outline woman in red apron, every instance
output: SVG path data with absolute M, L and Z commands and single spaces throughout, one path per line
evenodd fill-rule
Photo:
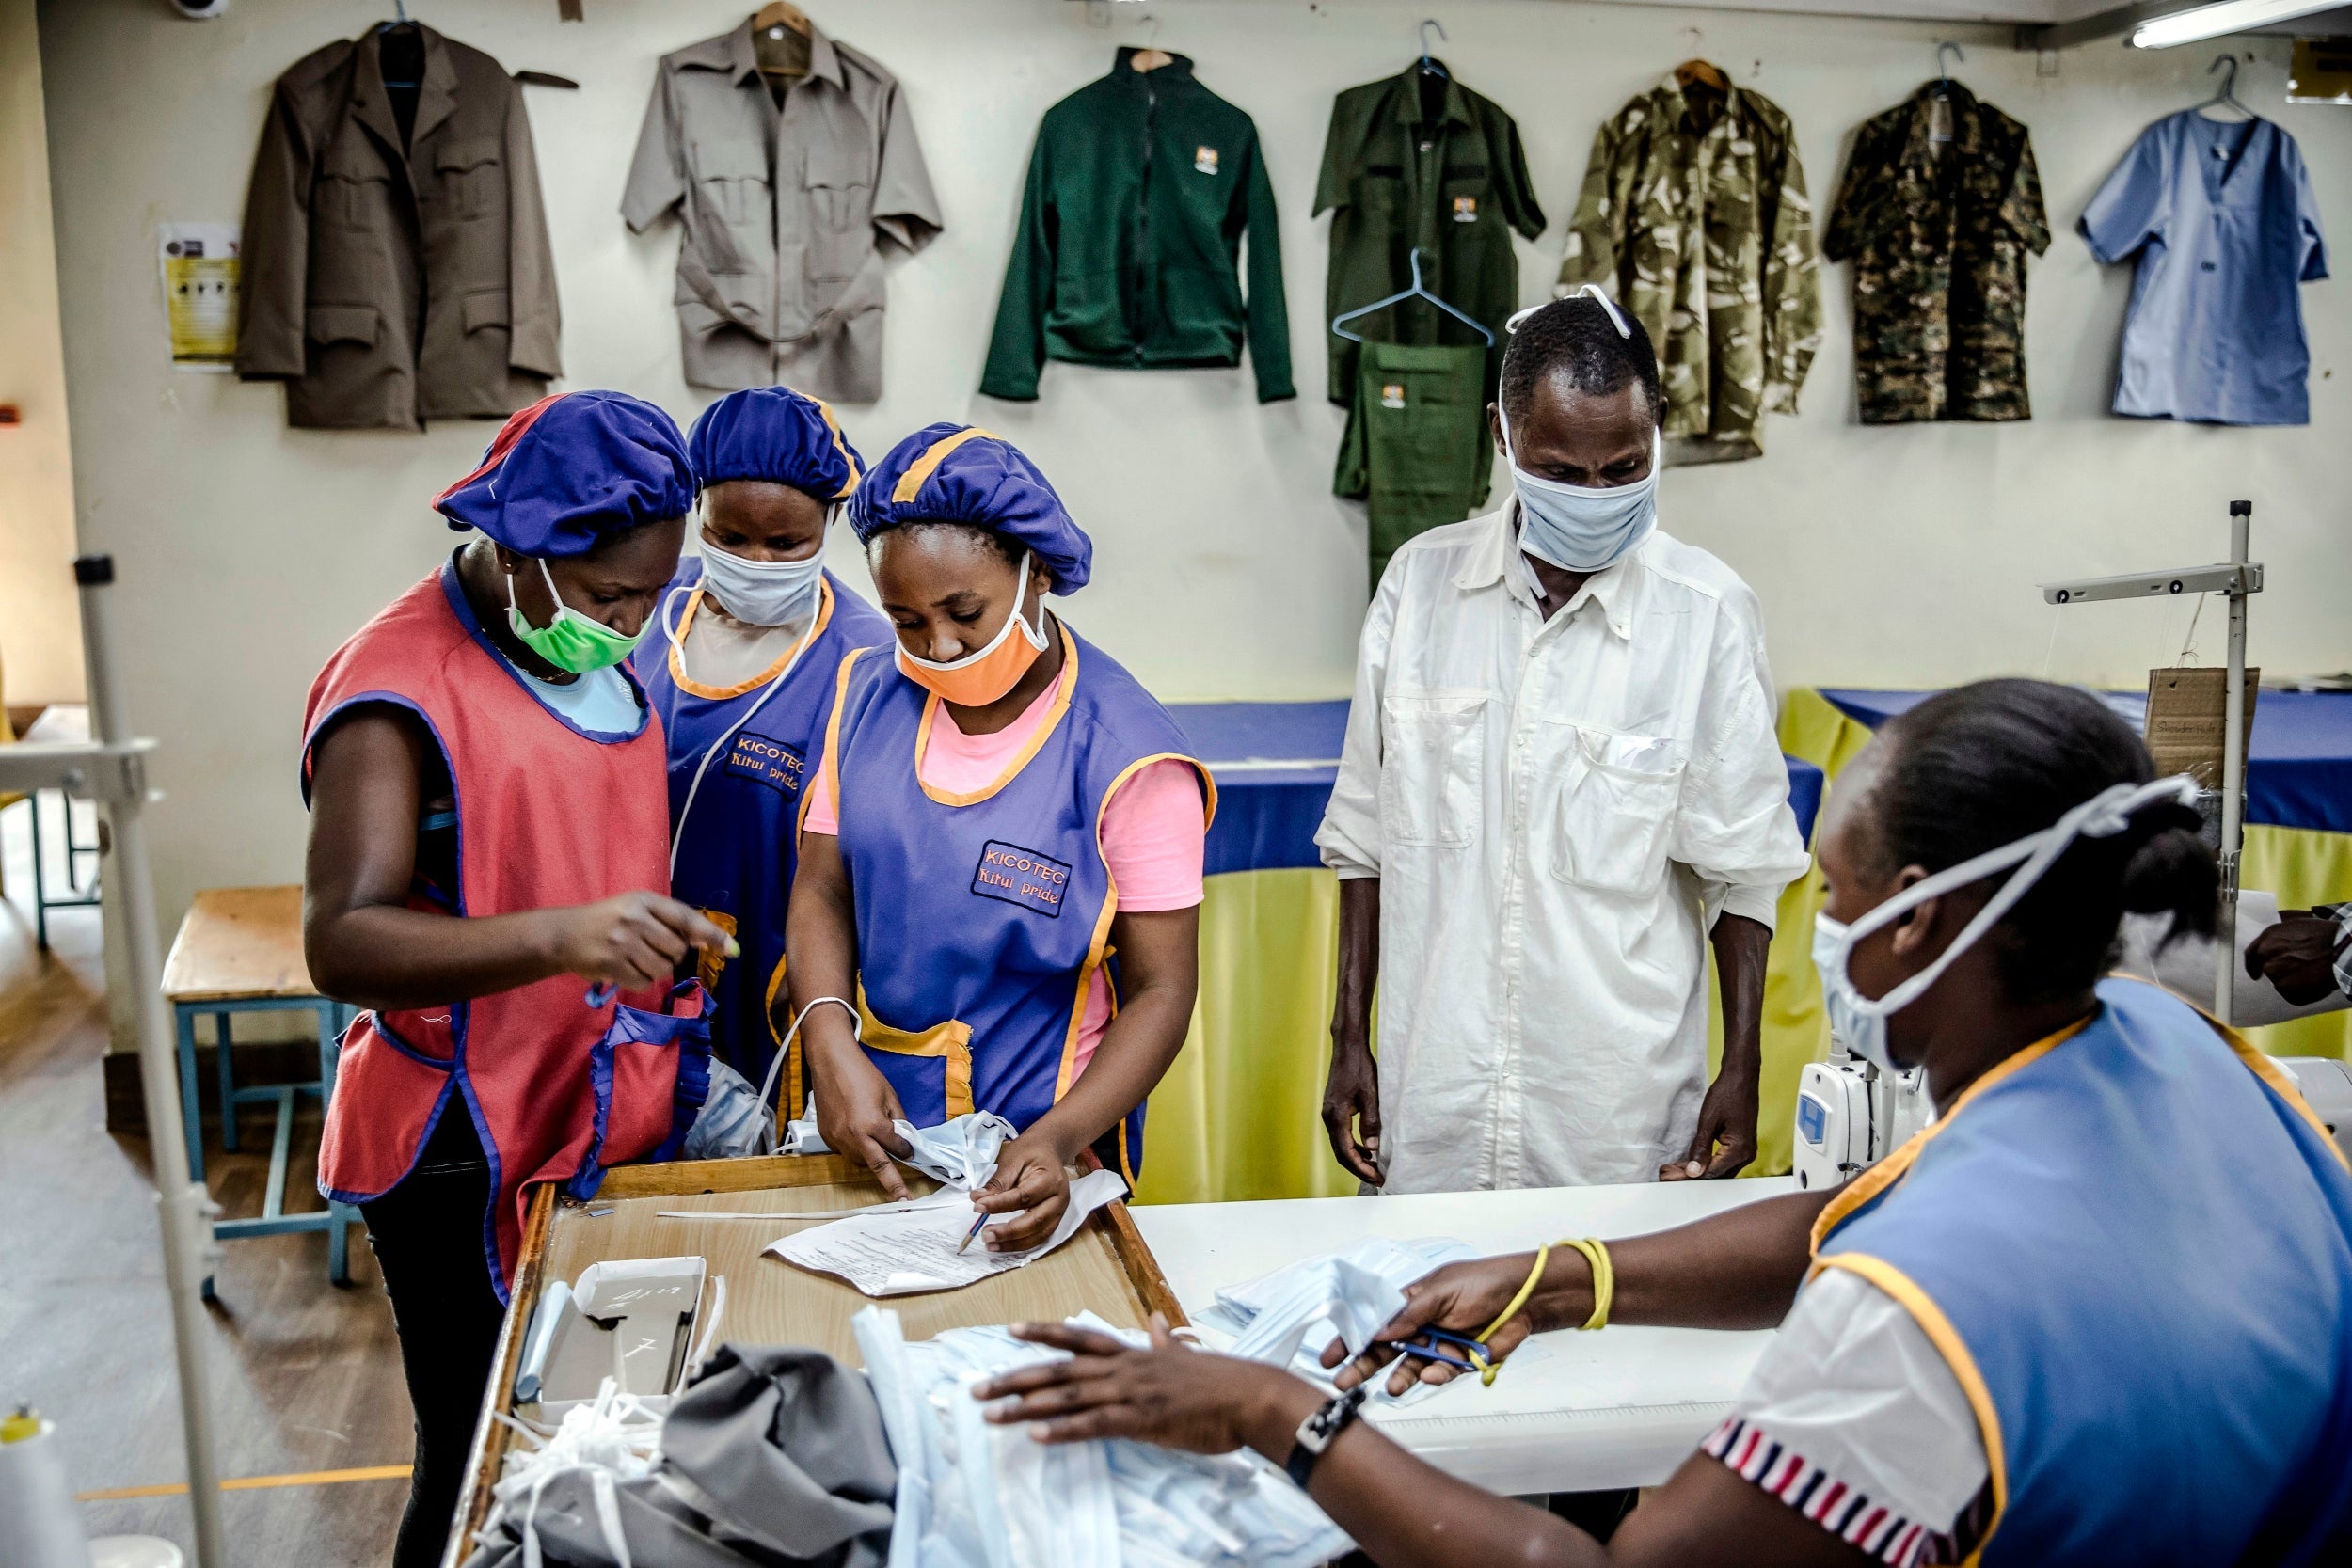
M 552 396 L 510 418 L 478 468 L 435 500 L 453 529 L 481 531 L 339 648 L 312 686 L 306 713 L 302 776 L 313 814 L 306 879 L 305 956 L 323 992 L 368 1007 L 346 1034 L 318 1162 L 322 1193 L 360 1207 L 392 1304 L 419 1434 L 411 1495 L 394 1557 L 395 1568 L 421 1568 L 440 1559 L 500 1327 L 530 1184 L 552 1180 L 592 1186 L 603 1165 L 659 1153 L 699 1103 L 709 1045 L 692 984 L 674 1009 L 672 977 L 691 951 L 729 949 L 724 932 L 666 894 L 667 814 L 661 726 L 624 667 L 676 563 L 694 485 L 683 439 L 661 409 L 618 393 L 582 392 Z

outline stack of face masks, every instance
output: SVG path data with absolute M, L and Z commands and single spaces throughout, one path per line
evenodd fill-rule
M 868 1307 L 852 1323 L 899 1470 L 888 1568 L 1311 1568 L 1344 1554 L 1352 1544 L 1277 1468 L 1246 1452 L 1210 1458 L 1120 1439 L 1050 1446 L 1035 1441 L 1024 1426 L 990 1424 L 972 1386 L 1012 1368 L 1058 1358 L 1062 1353 L 1015 1340 L 1005 1328 L 955 1328 L 916 1345 L 904 1342 L 896 1312 Z M 1141 1344 L 1145 1337 L 1121 1333 L 1089 1312 L 1069 1322 Z
M 1339 1252 L 1305 1259 L 1243 1284 L 1222 1290 L 1197 1323 L 1206 1340 L 1230 1354 L 1282 1366 L 1327 1387 L 1333 1375 L 1320 1365 L 1320 1354 L 1334 1337 L 1343 1339 L 1350 1354 L 1359 1354 L 1404 1306 L 1404 1288 L 1441 1265 L 1479 1255 L 1466 1243 L 1442 1237 L 1398 1242 L 1374 1236 Z M 1395 1402 L 1408 1402 L 1437 1391 L 1435 1386 L 1418 1385 Z M 1375 1396 L 1386 1402 L 1385 1380 L 1379 1381 Z

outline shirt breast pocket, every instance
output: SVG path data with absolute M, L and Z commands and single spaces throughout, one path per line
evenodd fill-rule
M 437 150 L 435 160 L 441 198 L 450 212 L 458 221 L 477 221 L 492 216 L 501 182 L 501 149 L 497 140 L 486 138 L 462 138 L 447 142 Z
M 1382 705 L 1383 764 L 1380 775 L 1380 813 L 1384 841 L 1392 846 L 1458 847 L 1473 842 L 1482 808 L 1485 692 L 1465 692 L 1390 693 Z
M 324 162 L 314 202 L 319 213 L 349 232 L 373 233 L 384 229 L 389 203 L 389 174 L 377 163 L 338 153 Z
M 1566 753 L 1550 858 L 1551 874 L 1569 884 L 1603 892 L 1631 895 L 1649 892 L 1661 877 L 1686 760 L 1671 740 L 1583 726 L 1552 725 L 1554 745 Z
M 765 233 L 769 216 L 767 163 L 758 149 L 722 141 L 695 143 L 691 159 L 696 204 L 718 224 L 747 238 Z M 738 244 L 725 246 L 733 254 L 721 255 L 718 246 L 706 245 L 712 271 L 750 271 L 749 248 Z

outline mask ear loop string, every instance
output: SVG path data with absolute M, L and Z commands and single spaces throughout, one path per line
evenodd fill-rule
M 783 668 L 771 678 L 755 701 L 704 752 L 676 816 L 669 860 L 671 877 L 675 880 L 683 831 L 700 785 L 713 759 L 781 689 L 815 638 L 805 633 L 790 653 Z M 678 665 L 682 672 L 685 664 L 682 645 L 669 617 L 669 604 L 675 600 L 675 594 L 663 604 L 662 620 L 664 633 L 678 656 Z
M 807 1017 L 818 1006 L 829 1004 L 843 1007 L 850 1016 L 854 1037 L 862 1041 L 862 1021 L 857 1007 L 848 1000 L 833 996 L 820 996 L 811 1000 L 793 1020 L 772 1059 L 760 1089 L 759 1101 L 764 1111 L 771 1105 L 784 1063 Z M 767 1118 L 766 1152 L 771 1155 L 777 1152 L 779 1141 L 778 1128 L 783 1118 L 780 1105 L 774 1116 Z
M 2169 798 L 2193 805 L 2197 785 L 2185 774 L 2136 785 L 2120 783 L 2074 807 L 2050 828 L 1939 872 L 1866 914 L 1848 928 L 1838 950 L 1837 973 L 1843 975 L 1855 944 L 1929 898 L 1968 885 L 2022 859 L 2025 863 L 1932 963 L 1875 1000 L 1851 993 L 1850 1000 L 1865 1014 L 1888 1017 L 1925 992 L 1961 955 L 2016 905 L 2077 836 L 2106 838 L 2128 829 L 2132 816 L 2145 805 Z

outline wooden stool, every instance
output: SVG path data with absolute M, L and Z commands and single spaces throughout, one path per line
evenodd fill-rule
M 289 1215 L 282 1211 L 296 1095 L 317 1096 L 324 1108 L 331 1099 L 342 1034 L 358 1009 L 320 996 L 309 977 L 302 951 L 300 886 L 200 890 L 180 928 L 166 963 L 162 990 L 175 1011 L 183 1129 L 192 1176 L 200 1182 L 205 1175 L 198 1098 L 196 1019 L 208 1014 L 215 1019 L 224 1151 L 238 1148 L 236 1108 L 245 1103 L 274 1102 L 277 1116 L 263 1209 L 259 1217 L 215 1221 L 214 1233 L 224 1240 L 316 1230 L 327 1232 L 329 1280 L 348 1284 L 347 1227 L 360 1219 L 355 1207 L 331 1201 L 325 1210 Z M 231 1014 L 304 1010 L 314 1012 L 318 1020 L 319 1078 L 302 1083 L 238 1087 L 233 1081 Z M 203 1295 L 213 1298 L 213 1281 L 206 1277 Z

